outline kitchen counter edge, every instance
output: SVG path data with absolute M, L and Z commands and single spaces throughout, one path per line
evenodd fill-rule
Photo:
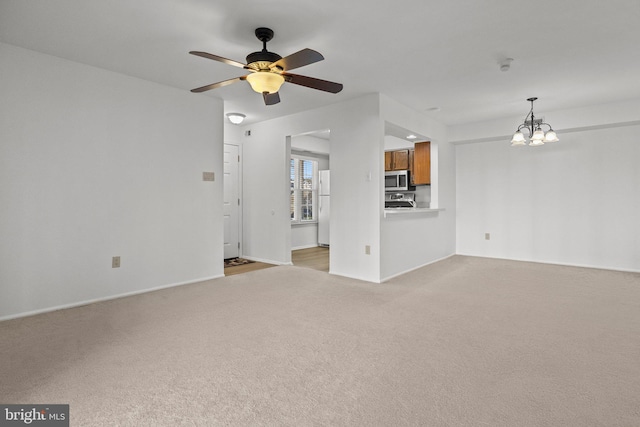
M 412 214 L 437 213 L 446 209 L 444 208 L 384 208 L 384 217 L 391 216 Z

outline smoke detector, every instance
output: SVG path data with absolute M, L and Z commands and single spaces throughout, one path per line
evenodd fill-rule
M 509 71 L 513 58 L 507 58 L 499 62 L 500 68 L 501 71 L 504 72 Z

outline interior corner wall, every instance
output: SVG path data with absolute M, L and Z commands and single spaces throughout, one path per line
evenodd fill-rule
M 244 159 L 243 168 L 243 197 L 244 201 L 243 220 L 244 237 L 243 256 L 282 264 L 290 263 L 291 235 L 289 208 L 289 158 L 290 150 L 287 146 L 287 137 L 317 130 L 331 129 L 330 146 L 332 178 L 332 206 L 330 222 L 331 244 L 331 273 L 375 282 L 379 281 L 379 252 L 381 189 L 383 165 L 382 151 L 383 143 L 383 125 L 379 118 L 379 94 L 373 94 L 328 106 L 246 126 L 244 130 L 251 130 L 251 135 L 245 137 L 243 144 Z M 371 246 L 371 254 L 365 254 L 365 246 Z
M 223 275 L 222 165 L 223 111 L 222 101 L 4 44 L 0 44 L 0 205 L 0 317 L 9 318 Z M 201 175 L 204 171 L 215 172 L 215 182 L 204 182 Z M 112 256 L 121 256 L 121 268 L 111 268 Z
M 461 254 L 632 271 L 640 271 L 640 190 L 640 169 L 638 165 L 640 146 L 637 141 L 640 124 L 631 124 L 564 132 L 558 128 L 559 142 L 546 144 L 541 147 L 511 147 L 507 139 L 459 145 L 456 149 L 457 191 L 457 251 Z M 547 120 L 557 126 L 563 126 L 562 114 L 555 114 L 559 119 Z M 602 117 L 595 108 L 593 118 Z M 485 233 L 490 233 L 490 240 L 485 240 Z

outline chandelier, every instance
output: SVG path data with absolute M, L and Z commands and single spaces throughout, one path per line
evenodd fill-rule
M 527 98 L 527 101 L 531 102 L 531 110 L 525 118 L 524 123 L 520 125 L 514 134 L 511 141 L 511 146 L 524 146 L 529 138 L 529 146 L 538 146 L 542 145 L 546 142 L 556 142 L 559 140 L 555 132 L 549 124 L 543 122 L 543 119 L 535 119 L 533 111 L 533 104 L 537 97 Z M 548 126 L 548 130 L 546 133 L 542 130 L 542 126 Z M 526 137 L 521 130 L 526 129 L 528 133 L 528 137 Z

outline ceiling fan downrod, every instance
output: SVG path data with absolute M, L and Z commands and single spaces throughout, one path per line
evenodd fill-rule
M 259 52 L 254 52 L 246 56 L 246 61 L 250 68 L 256 70 L 264 70 L 268 69 L 268 65 L 281 59 L 282 57 L 275 53 L 268 51 L 266 46 L 268 41 L 269 41 L 273 38 L 274 34 L 273 30 L 263 27 L 255 29 L 255 34 L 258 39 L 263 42 L 263 49 Z M 251 64 L 256 64 L 252 68 Z

